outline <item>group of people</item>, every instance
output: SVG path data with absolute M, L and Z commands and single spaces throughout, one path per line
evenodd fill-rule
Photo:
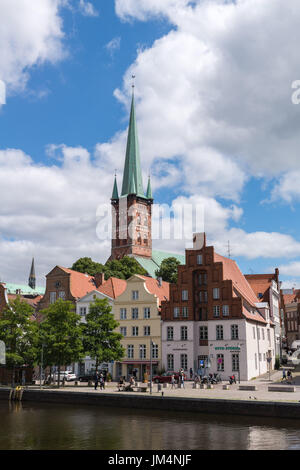
M 105 384 L 106 376 L 105 372 L 103 373 L 96 372 L 94 380 L 95 386 L 95 390 L 97 390 L 98 386 L 99 384 L 100 386 L 100 390 L 105 390 Z
M 132 390 L 133 387 L 136 386 L 136 378 L 133 376 L 132 375 L 129 379 L 129 385 L 126 385 L 126 381 L 124 376 L 121 376 L 118 383 L 118 391 L 128 391 Z
M 290 383 L 292 383 L 292 374 L 291 370 L 286 371 L 284 368 L 282 371 L 282 381 L 286 381 Z

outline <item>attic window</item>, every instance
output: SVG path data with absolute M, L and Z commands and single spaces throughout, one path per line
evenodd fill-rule
M 263 293 L 258 293 L 258 297 L 261 298 L 263 297 Z

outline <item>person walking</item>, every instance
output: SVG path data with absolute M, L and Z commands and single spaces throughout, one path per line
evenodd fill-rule
M 95 390 L 97 390 L 99 382 L 99 378 L 98 373 L 97 371 L 94 378 L 95 386 Z
M 105 382 L 103 374 L 100 374 L 100 390 L 105 389 Z
M 193 370 L 194 369 L 190 368 L 190 380 L 192 380 L 193 376 Z
M 175 387 L 175 385 L 176 383 L 174 374 L 172 374 L 171 379 L 171 389 L 174 389 Z
M 282 374 L 282 381 L 285 381 L 286 379 L 286 373 L 285 369 L 283 369 Z

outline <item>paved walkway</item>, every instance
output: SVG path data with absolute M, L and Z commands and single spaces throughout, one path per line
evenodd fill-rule
M 239 383 L 231 385 L 229 390 L 223 390 L 222 386 L 228 382 L 225 381 L 221 384 L 214 385 L 214 389 L 193 389 L 193 382 L 187 381 L 184 389 L 171 389 L 171 385 L 167 388 L 163 388 L 159 392 L 157 384 L 153 384 L 152 396 L 162 396 L 162 392 L 167 397 L 199 398 L 218 399 L 243 400 L 271 401 L 290 402 L 299 402 L 300 407 L 300 372 L 293 371 L 293 386 L 295 382 L 296 392 L 268 392 L 268 386 L 272 384 L 280 385 L 284 386 L 285 384 L 281 382 L 282 376 L 282 370 L 278 371 L 273 371 L 271 375 L 271 382 L 269 379 L 269 375 L 267 374 L 247 382 L 243 381 L 240 385 L 255 385 L 258 391 L 244 391 L 238 390 Z M 86 392 L 99 394 L 106 393 L 118 394 L 120 397 L 124 394 L 150 395 L 150 391 L 144 392 L 119 392 L 116 382 L 108 383 L 104 391 L 99 390 L 95 391 L 93 387 L 89 387 L 85 384 L 80 384 L 75 387 L 73 383 L 69 383 L 59 389 L 56 388 L 57 391 L 66 392 Z M 49 386 L 44 389 L 51 389 Z

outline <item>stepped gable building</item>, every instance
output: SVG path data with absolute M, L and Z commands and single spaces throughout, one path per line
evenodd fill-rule
M 112 207 L 112 243 L 110 260 L 120 259 L 126 256 L 134 257 L 150 276 L 155 277 L 155 271 L 159 268 L 161 263 L 164 259 L 172 256 L 177 258 L 182 263 L 184 263 L 184 256 L 176 254 L 152 250 L 152 210 L 153 200 L 150 177 L 149 176 L 147 190 L 145 195 L 143 184 L 135 109 L 135 101 L 133 92 L 132 99 L 125 162 L 123 175 L 122 188 L 120 196 L 118 189 L 117 178 L 115 177 L 111 201 Z
M 284 336 L 284 346 L 289 349 L 291 349 L 294 341 L 300 340 L 300 289 L 282 289 L 280 293 L 281 301 L 281 306 L 285 333 Z
M 46 292 L 39 304 L 39 310 L 49 307 L 49 305 L 56 302 L 59 298 L 70 301 L 74 303 L 94 290 L 101 292 L 109 297 L 114 298 L 121 294 L 126 287 L 126 281 L 112 277 L 105 281 L 103 272 L 93 277 L 64 267 L 56 266 L 46 277 Z
M 194 238 L 194 248 L 186 250 L 186 264 L 178 267 L 178 281 L 176 285 L 170 285 L 170 300 L 161 305 L 163 363 L 168 371 L 177 371 L 181 368 L 200 373 L 206 372 L 219 373 L 226 379 L 233 373 L 242 380 L 248 380 L 268 371 L 269 363 L 273 368 L 275 361 L 275 348 L 274 325 L 270 317 L 269 303 L 259 301 L 249 283 L 238 267 L 235 261 L 215 253 L 213 246 L 206 246 L 205 237 L 203 247 L 199 250 L 198 238 L 203 234 L 197 234 Z

